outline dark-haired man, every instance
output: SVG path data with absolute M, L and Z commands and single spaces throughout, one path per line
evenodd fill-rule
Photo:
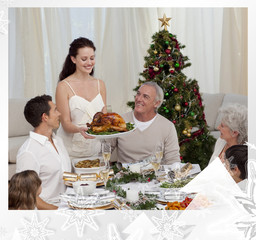
M 33 170 L 37 172 L 42 182 L 42 191 L 37 200 L 37 209 L 57 209 L 57 204 L 59 200 L 59 194 L 64 192 L 66 188 L 62 181 L 63 172 L 71 170 L 70 160 L 61 138 L 57 137 L 53 132 L 53 130 L 58 128 L 60 123 L 60 114 L 52 100 L 51 96 L 45 95 L 38 96 L 28 101 L 24 109 L 24 114 L 27 121 L 34 127 L 34 131 L 30 131 L 30 136 L 20 148 L 17 155 L 17 161 L 16 172 L 20 172 L 26 170 Z

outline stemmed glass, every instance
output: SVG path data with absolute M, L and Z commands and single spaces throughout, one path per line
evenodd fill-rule
M 105 162 L 104 160 L 105 165 L 104 169 L 100 171 L 100 176 L 101 178 L 104 182 L 105 190 L 106 188 L 106 184 L 108 180 L 110 169 L 110 167 L 109 162 Z
M 111 155 L 111 146 L 110 142 L 104 141 L 103 141 L 101 146 L 102 150 L 102 155 L 105 163 L 109 162 L 107 163 L 109 163 Z
M 155 158 L 154 156 L 151 160 L 151 163 L 155 172 L 155 176 L 157 176 L 157 171 L 159 170 L 161 162 L 163 155 L 163 146 L 164 145 L 161 144 L 157 145 L 155 152 Z

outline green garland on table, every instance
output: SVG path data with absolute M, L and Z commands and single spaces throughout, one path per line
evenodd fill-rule
M 134 173 L 126 170 L 127 169 L 123 169 L 123 176 L 119 178 L 117 178 L 109 179 L 106 185 L 106 189 L 107 189 L 116 193 L 116 195 L 121 196 L 119 197 L 125 198 L 126 196 L 126 191 L 123 190 L 122 187 L 116 185 L 123 184 L 125 184 L 131 182 L 148 182 L 155 178 L 155 174 L 154 172 L 143 175 L 138 173 Z M 156 197 L 143 195 L 140 191 L 139 196 L 139 201 L 135 203 L 131 203 L 127 202 L 127 206 L 128 205 L 134 210 L 142 210 L 157 209 L 156 204 L 157 202 L 155 198 Z

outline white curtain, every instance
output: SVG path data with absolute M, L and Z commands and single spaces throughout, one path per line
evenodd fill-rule
M 91 38 L 97 47 L 95 76 L 105 81 L 107 88 L 107 104 L 112 105 L 112 110 L 121 113 L 127 110 L 126 102 L 133 99 L 134 92 L 132 90 L 137 84 L 139 77 L 139 73 L 143 71 L 144 58 L 150 45 L 152 35 L 161 29 L 161 24 L 158 20 L 165 13 L 167 17 L 171 17 L 169 31 L 177 36 L 178 41 L 187 46 L 182 50 L 184 55 L 188 56 L 192 65 L 184 71 L 188 78 L 194 78 L 198 81 L 201 92 L 215 93 L 222 92 L 230 92 L 242 94 L 247 94 L 247 9 L 239 8 L 226 9 L 220 8 L 107 8 L 53 9 L 49 8 L 41 9 L 23 9 L 10 10 L 10 39 L 10 73 L 9 96 L 12 98 L 17 96 L 32 97 L 38 94 L 46 93 L 54 96 L 59 72 L 67 54 L 70 42 L 75 38 L 81 36 Z M 19 64 L 17 74 L 16 71 L 17 63 Z M 16 25 L 11 23 L 16 20 Z M 236 60 L 234 56 L 239 56 Z
M 248 94 L 248 12 L 247 8 L 224 8 L 223 23 L 221 58 L 220 83 L 220 92 L 229 93 L 234 93 L 246 95 Z

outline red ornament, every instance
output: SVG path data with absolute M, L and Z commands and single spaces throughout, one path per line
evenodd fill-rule
M 168 55 L 169 53 L 170 55 L 171 51 L 170 49 L 166 49 L 165 51 Z
M 173 124 L 176 124 L 176 122 L 177 121 L 173 120 Z
M 184 159 L 182 158 L 184 157 L 180 156 L 180 160 Z
M 186 83 L 184 83 L 183 85 L 185 88 L 186 84 Z
M 184 105 L 187 106 L 188 106 L 188 102 L 185 102 Z
M 171 61 L 172 59 L 172 57 L 170 55 L 167 59 L 167 61 Z
M 172 74 L 176 71 L 172 69 L 170 71 L 171 75 Z
M 156 60 L 155 65 L 159 65 L 159 61 L 157 61 Z
M 178 92 L 178 89 L 176 88 L 174 88 L 174 92 Z
M 180 96 L 180 99 L 183 99 L 183 96 Z
M 197 92 L 197 89 L 195 88 L 192 90 L 195 92 Z
M 182 113 L 181 117 L 183 118 L 184 116 Z

